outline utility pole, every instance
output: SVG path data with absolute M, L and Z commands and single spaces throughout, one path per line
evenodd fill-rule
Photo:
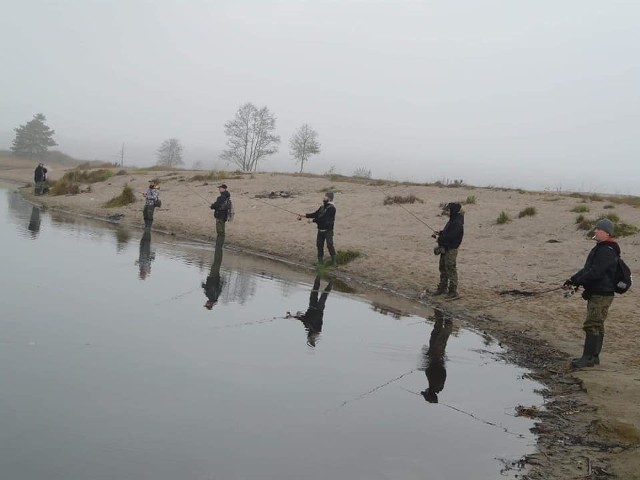
M 124 157 L 125 145 L 123 141 L 120 154 L 120 166 L 123 167 L 124 165 Z

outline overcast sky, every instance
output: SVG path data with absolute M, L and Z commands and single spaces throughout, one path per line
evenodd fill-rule
M 309 170 L 322 173 L 334 165 L 339 173 L 351 174 L 359 166 L 370 167 L 375 177 L 428 181 L 458 178 L 474 184 L 640 194 L 640 49 L 640 2 L 607 0 L 543 1 L 444 0 L 427 2 L 279 1 L 176 1 L 4 0 L 0 22 L 2 57 L 0 131 L 8 144 L 12 129 L 42 111 L 57 134 L 59 149 L 78 157 L 114 160 L 122 142 L 130 146 L 131 162 L 152 164 L 156 147 L 169 136 L 183 141 L 187 163 L 224 149 L 223 125 L 244 101 L 267 106 L 277 115 L 277 129 L 283 140 L 279 152 L 261 165 L 264 170 L 294 170 L 287 140 L 298 125 L 307 122 L 318 131 L 324 150 L 310 161 Z

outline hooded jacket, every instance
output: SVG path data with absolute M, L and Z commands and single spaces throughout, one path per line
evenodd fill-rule
M 611 296 L 615 294 L 616 276 L 618 261 L 621 251 L 619 245 L 614 241 L 604 241 L 596 244 L 590 252 L 583 268 L 570 278 L 571 281 L 574 285 L 583 287 L 587 293 L 591 294 Z
M 230 194 L 227 190 L 223 190 L 214 203 L 210 207 L 214 212 L 214 218 L 226 221 L 228 219 Z
M 333 230 L 335 221 L 336 209 L 335 205 L 331 202 L 327 202 L 322 205 L 318 210 L 312 213 L 306 214 L 306 218 L 311 218 L 317 225 L 318 230 Z
M 464 233 L 464 216 L 460 213 L 461 207 L 459 204 L 452 204 L 450 207 L 450 218 L 444 228 L 440 233 L 438 237 L 438 245 L 445 248 L 446 250 L 457 249 L 460 245 L 462 241 Z
M 37 182 L 41 182 L 46 181 L 46 179 L 47 169 L 43 166 L 42 165 L 38 165 L 35 170 L 34 173 L 34 181 Z

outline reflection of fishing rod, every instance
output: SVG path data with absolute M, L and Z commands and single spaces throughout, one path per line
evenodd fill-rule
M 438 233 L 438 231 L 433 228 L 419 217 L 406 208 L 402 203 L 395 203 L 398 205 L 406 212 L 417 220 L 428 228 L 434 233 Z M 389 196 L 388 192 L 382 189 L 381 190 L 384 194 Z
M 368 391 L 357 396 L 349 400 L 343 401 L 337 408 L 342 408 L 353 402 L 360 400 L 391 384 L 415 372 L 417 369 L 413 369 L 376 386 Z M 329 409 L 324 412 L 326 414 L 333 409 Z
M 502 430 L 506 433 L 523 438 L 525 437 L 521 434 L 510 431 L 506 428 L 498 424 L 481 418 L 472 413 L 463 410 L 448 404 L 438 401 L 438 404 L 442 405 L 450 409 L 468 416 L 484 424 L 498 428 Z M 422 397 L 422 394 L 412 391 L 403 387 L 399 387 L 405 391 L 411 393 L 420 397 Z
M 563 289 L 561 285 L 560 287 L 555 287 L 544 290 L 532 292 L 528 295 L 524 295 L 519 297 L 513 298 L 506 300 L 491 303 L 473 308 L 470 310 L 479 310 L 493 307 L 499 305 L 517 301 L 527 298 L 535 297 L 544 294 L 549 293 Z
M 254 199 L 266 205 L 273 207 L 291 214 L 297 216 L 299 221 L 303 215 L 291 211 L 279 206 L 272 204 L 269 203 L 257 197 Z

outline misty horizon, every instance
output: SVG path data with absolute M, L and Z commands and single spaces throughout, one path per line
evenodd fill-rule
M 115 161 L 124 142 L 126 165 L 154 165 L 156 150 L 164 139 L 176 137 L 184 144 L 185 167 L 201 161 L 204 168 L 225 168 L 218 155 L 225 147 L 224 125 L 245 101 L 268 107 L 277 116 L 276 131 L 282 138 L 279 152 L 260 163 L 259 171 L 297 171 L 287 140 L 303 122 L 318 130 L 322 151 L 305 166 L 305 171 L 322 174 L 334 166 L 337 173 L 351 175 L 356 168 L 370 168 L 374 177 L 423 182 L 457 178 L 474 185 L 640 194 L 634 178 L 640 173 L 637 136 L 640 125 L 639 68 L 635 48 L 639 39 L 640 5 L 589 1 L 520 4 L 504 1 L 476 3 L 468 0 L 443 4 L 340 2 L 311 4 L 286 1 L 193 3 L 117 1 L 105 3 L 73 1 L 58 4 L 10 1 L 1 22 L 5 47 L 4 107 L 0 116 L 0 141 L 9 149 L 14 129 L 42 111 L 56 133 L 57 149 L 80 159 Z

